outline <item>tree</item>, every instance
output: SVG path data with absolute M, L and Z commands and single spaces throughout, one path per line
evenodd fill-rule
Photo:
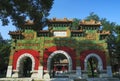
M 74 30 L 78 30 L 79 26 L 80 19 L 74 18 L 73 21 L 71 29 Z
M 101 20 L 100 20 L 102 24 L 103 28 L 103 30 L 106 30 L 111 32 L 115 31 L 116 24 L 114 23 L 116 22 L 111 22 L 109 21 L 105 18 L 101 18 Z
M 5 76 L 7 69 L 9 57 L 10 51 L 10 44 L 8 40 L 5 40 L 1 39 L 0 43 L 0 77 L 5 77 Z M 0 37 L 1 38 L 1 35 Z
M 102 25 L 104 31 L 105 30 L 110 31 L 110 32 L 114 31 L 116 26 L 118 26 L 114 23 L 116 22 L 111 22 L 109 21 L 105 18 L 101 18 L 96 14 L 93 12 L 92 11 L 89 15 L 89 16 L 86 17 L 85 20 L 90 21 L 91 19 L 96 21 L 100 21 Z
M 100 19 L 98 15 L 93 12 L 92 11 L 89 15 L 89 16 L 86 17 L 85 20 L 90 21 L 91 19 L 96 21 L 100 21 Z
M 118 70 L 120 70 L 120 25 L 117 25 L 115 29 L 115 30 L 117 34 L 117 38 L 115 44 L 116 42 L 116 51 L 115 52 L 118 63 Z
M 14 25 L 19 28 L 23 28 L 23 26 L 26 20 L 32 20 L 34 23 L 33 27 L 35 30 L 40 29 L 42 29 L 46 24 L 47 20 L 46 18 L 49 14 L 50 9 L 52 8 L 53 2 L 55 0 L 0 0 L 0 18 L 2 22 L 3 25 L 8 25 L 9 21 L 10 23 L 10 18 L 13 23 L 13 25 Z
M 120 41 L 120 25 L 117 25 L 115 29 L 115 31 L 117 35 L 117 41 Z

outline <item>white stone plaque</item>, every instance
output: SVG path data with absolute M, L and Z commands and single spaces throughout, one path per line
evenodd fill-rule
M 52 34 L 56 37 L 66 37 L 67 36 L 67 32 L 65 31 L 56 31 Z

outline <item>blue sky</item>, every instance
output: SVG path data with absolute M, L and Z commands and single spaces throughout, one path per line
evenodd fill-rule
M 69 19 L 70 17 L 70 19 L 73 18 L 83 19 L 88 16 L 90 12 L 94 12 L 96 14 L 101 18 L 108 18 L 106 19 L 112 22 L 117 22 L 115 23 L 120 25 L 120 0 L 54 0 L 54 3 L 52 8 L 50 12 L 50 14 L 48 18 L 52 18 L 54 17 L 59 18 L 63 18 L 65 17 Z M 1 25 L 1 20 L 0 23 L 0 31 L 4 39 L 10 39 L 10 36 L 8 34 L 9 31 L 14 31 L 15 29 L 15 28 L 12 24 L 8 24 L 10 25 L 4 27 L 2 26 Z

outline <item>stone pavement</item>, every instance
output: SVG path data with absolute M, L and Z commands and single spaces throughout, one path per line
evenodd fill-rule
M 94 78 L 82 79 L 77 79 L 65 78 L 53 78 L 50 80 L 43 80 L 46 81 L 120 81 L 120 79 L 116 78 Z
M 73 81 L 73 79 L 65 78 L 54 78 L 50 81 Z
M 120 79 L 116 78 L 88 78 L 87 81 L 120 81 Z
M 29 78 L 0 78 L 0 81 L 33 81 L 33 79 Z
M 30 78 L 0 78 L 0 81 L 120 81 L 120 79 L 116 78 L 93 78 L 83 79 L 79 79 L 65 78 L 56 78 L 48 79 L 44 80 L 46 79 L 38 80 L 34 80 Z

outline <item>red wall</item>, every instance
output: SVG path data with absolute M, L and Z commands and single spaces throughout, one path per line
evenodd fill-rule
M 106 57 L 104 52 L 103 51 L 95 50 L 85 50 L 87 51 L 83 51 L 80 55 L 80 61 L 81 69 L 84 70 L 84 61 L 87 55 L 91 53 L 94 53 L 98 55 L 102 60 L 103 65 L 103 69 L 106 69 Z
M 54 47 L 47 48 L 45 49 L 43 57 L 43 64 L 44 70 L 47 70 L 47 62 L 48 58 L 53 52 L 58 50 L 62 50 L 68 53 L 72 60 L 72 66 L 73 70 L 76 70 L 76 53 L 74 49 L 72 48 L 67 47 L 63 46 L 60 47 L 56 46 L 52 46 Z M 23 50 L 18 50 L 18 51 L 14 53 L 13 62 L 13 70 L 16 70 L 16 66 L 18 58 L 22 55 L 26 53 L 28 53 L 32 55 L 34 57 L 35 61 L 35 65 L 34 70 L 38 70 L 38 68 L 40 61 L 39 63 L 40 59 L 39 60 L 40 56 L 40 55 L 38 51 L 34 50 L 26 49 L 21 49 Z M 103 65 L 103 69 L 106 69 L 106 57 L 104 52 L 103 51 L 95 50 L 85 50 L 87 51 L 83 51 L 80 55 L 80 61 L 81 69 L 84 70 L 84 61 L 87 55 L 91 53 L 95 53 L 95 54 L 99 55 L 102 60 Z
M 29 49 L 21 49 L 23 50 L 18 50 L 18 51 L 14 53 L 13 60 L 13 70 L 16 70 L 16 66 L 18 58 L 22 55 L 26 53 L 28 53 L 32 55 L 34 57 L 35 61 L 35 65 L 34 70 L 37 70 L 39 65 L 39 60 L 40 56 L 38 55 L 40 55 L 38 51 L 33 50 Z

